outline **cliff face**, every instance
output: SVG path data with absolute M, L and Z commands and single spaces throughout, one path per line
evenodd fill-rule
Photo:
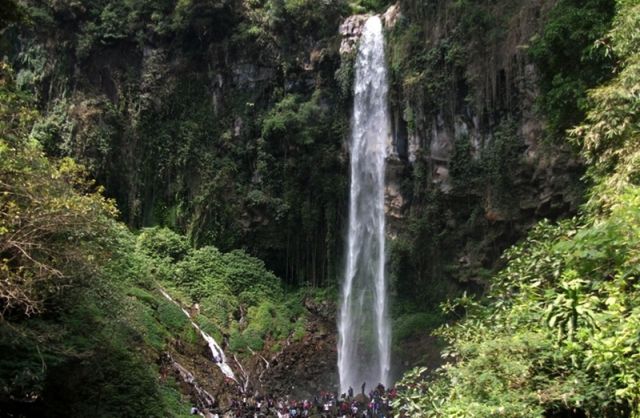
M 348 180 L 347 148 L 354 41 L 363 18 L 353 18 L 339 33 L 339 26 L 351 12 L 344 2 L 205 0 L 118 3 L 102 2 L 25 2 L 33 25 L 8 30 L 3 49 L 11 58 L 23 85 L 35 87 L 49 120 L 33 132 L 53 155 L 72 155 L 86 164 L 117 201 L 124 219 L 133 227 L 162 223 L 188 232 L 197 244 L 214 244 L 224 250 L 243 246 L 291 283 L 333 283 L 340 275 Z M 400 1 L 386 13 L 394 135 L 388 174 L 389 233 L 393 238 L 390 267 L 397 295 L 425 307 L 461 289 L 483 284 L 482 273 L 493 268 L 501 252 L 540 217 L 560 217 L 576 210 L 579 165 L 561 145 L 544 146 L 543 120 L 535 111 L 538 74 L 527 53 L 527 44 L 543 24 L 549 1 L 502 1 L 480 6 L 465 1 Z
M 555 219 L 576 211 L 581 193 L 579 183 L 581 165 L 566 145 L 546 139 L 544 116 L 535 110 L 539 93 L 539 72 L 529 56 L 528 46 L 542 29 L 553 2 L 537 1 L 496 2 L 490 5 L 475 5 L 470 2 L 399 2 L 400 16 L 395 10 L 388 26 L 389 63 L 391 74 L 394 130 L 393 155 L 389 163 L 387 200 L 391 235 L 396 236 L 392 251 L 392 271 L 399 294 L 417 295 L 416 304 L 432 304 L 456 289 L 486 285 L 484 274 L 494 269 L 501 252 L 520 238 L 533 223 L 542 218 Z
M 338 67 L 337 30 L 341 15 L 348 14 L 342 2 L 309 2 L 200 0 L 157 2 L 141 0 L 123 4 L 107 0 L 95 2 L 24 2 L 32 24 L 8 30 L 5 48 L 24 87 L 35 87 L 49 118 L 35 133 L 52 155 L 72 155 L 87 165 L 116 200 L 125 221 L 134 227 L 161 223 L 188 232 L 196 244 L 214 244 L 222 249 L 244 247 L 269 262 L 270 267 L 290 282 L 320 284 L 328 277 L 335 278 L 346 189 L 343 137 L 348 118 L 334 73 Z

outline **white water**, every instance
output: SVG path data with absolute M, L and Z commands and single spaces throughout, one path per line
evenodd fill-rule
M 213 337 L 203 331 L 191 318 L 190 313 L 177 302 L 171 298 L 172 297 L 161 288 L 160 291 L 164 297 L 178 306 L 189 319 L 193 327 L 197 330 L 208 345 L 212 355 L 212 359 L 217 365 L 225 376 L 237 382 L 237 380 L 233 371 L 226 361 L 226 357 L 223 350 L 217 343 Z
M 208 392 L 199 385 L 194 375 L 184 367 L 176 361 L 167 353 L 171 365 L 175 371 L 177 371 L 183 382 L 184 382 L 191 386 L 195 392 L 196 396 L 198 400 L 198 406 L 202 408 L 207 408 L 215 404 L 215 398 Z
M 376 16 L 367 19 L 360 42 L 355 69 L 356 73 L 350 150 L 351 154 L 351 181 L 347 257 L 339 318 L 338 364 L 340 379 L 340 389 L 344 394 L 351 386 L 357 394 L 364 381 L 370 390 L 380 382 L 386 386 L 389 382 L 391 333 L 388 315 L 387 286 L 385 275 L 385 220 L 384 205 L 385 159 L 387 155 L 387 142 L 390 136 L 390 123 L 387 99 L 388 88 L 381 19 Z

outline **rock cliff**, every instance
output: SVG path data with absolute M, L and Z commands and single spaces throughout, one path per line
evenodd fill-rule
M 122 216 L 131 226 L 162 224 L 187 232 L 197 245 L 212 243 L 224 250 L 243 246 L 291 284 L 325 285 L 339 280 L 342 268 L 342 243 L 347 201 L 347 149 L 353 57 L 363 15 L 350 16 L 345 2 L 301 2 L 224 0 L 151 3 L 140 1 L 118 8 L 106 0 L 98 2 L 27 2 L 32 25 L 5 30 L 4 52 L 14 64 L 23 87 L 35 87 L 48 119 L 33 133 L 52 155 L 71 155 L 85 163 L 118 203 Z M 388 164 L 387 209 L 392 246 L 389 267 L 398 299 L 419 297 L 424 308 L 464 289 L 484 286 L 484 273 L 494 268 L 502 250 L 521 237 L 528 227 L 541 217 L 559 218 L 577 210 L 581 167 L 566 145 L 545 141 L 545 123 L 535 106 L 539 91 L 539 72 L 527 53 L 530 41 L 538 34 L 554 1 L 501 1 L 486 5 L 441 0 L 430 2 L 403 0 L 381 11 L 386 25 L 393 119 L 392 156 Z

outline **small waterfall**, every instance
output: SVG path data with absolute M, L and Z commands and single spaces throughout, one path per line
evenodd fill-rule
M 205 408 L 209 408 L 215 404 L 215 397 L 201 387 L 193 374 L 180 364 L 169 354 L 165 352 L 164 359 L 177 374 L 183 382 L 191 387 L 197 401 L 197 406 L 203 409 Z
M 207 343 L 212 354 L 212 358 L 225 376 L 233 380 L 237 383 L 238 382 L 233 371 L 226 361 L 226 357 L 223 350 L 217 343 L 213 337 L 203 331 L 191 318 L 190 313 L 177 302 L 171 298 L 171 296 L 162 289 L 159 290 L 165 298 L 178 306 L 189 319 L 192 325 L 200 334 Z
M 389 385 L 391 332 L 388 315 L 387 288 L 385 273 L 385 216 L 384 207 L 385 161 L 387 154 L 387 142 L 390 135 L 390 122 L 387 99 L 388 88 L 381 18 L 374 16 L 367 20 L 360 42 L 355 69 L 356 74 L 350 151 L 351 155 L 351 173 L 349 223 L 346 266 L 342 290 L 341 308 L 338 320 L 339 335 L 338 350 L 338 363 L 341 391 L 346 392 L 351 386 L 356 393 L 364 381 L 369 389 L 380 383 Z

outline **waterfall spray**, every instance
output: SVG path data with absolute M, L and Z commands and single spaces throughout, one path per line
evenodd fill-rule
M 351 159 L 351 173 L 349 223 L 346 263 L 338 325 L 339 330 L 338 361 L 341 392 L 346 392 L 349 387 L 358 388 L 365 381 L 370 389 L 378 383 L 389 384 L 391 326 L 388 317 L 387 286 L 385 272 L 385 224 L 384 201 L 385 161 L 387 154 L 387 142 L 390 135 L 390 122 L 387 99 L 388 90 L 382 24 L 378 16 L 367 19 L 357 53 L 353 116 L 350 147 Z

